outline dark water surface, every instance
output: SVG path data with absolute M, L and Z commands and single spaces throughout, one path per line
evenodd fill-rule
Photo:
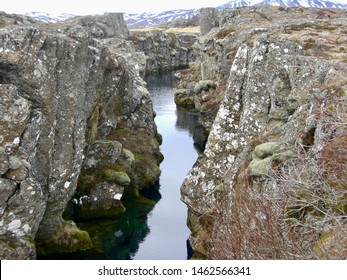
M 186 242 L 189 235 L 189 231 L 186 225 L 187 208 L 180 200 L 180 187 L 186 175 L 198 157 L 198 150 L 194 148 L 192 136 L 198 120 L 198 115 L 194 113 L 183 111 L 177 111 L 174 102 L 173 75 L 169 74 L 147 79 L 148 89 L 152 96 L 154 109 L 156 113 L 155 121 L 157 125 L 159 133 L 163 135 L 163 143 L 161 147 L 161 151 L 164 156 L 164 160 L 160 166 L 162 171 L 160 179 L 160 191 L 162 198 L 155 206 L 148 216 L 148 226 L 150 230 L 144 241 L 140 245 L 133 259 L 143 260 L 162 259 L 166 260 L 173 259 L 187 259 L 187 253 Z
M 198 148 L 194 148 L 192 136 L 197 127 L 198 115 L 194 113 L 185 111 L 177 111 L 174 102 L 174 78 L 172 74 L 147 78 L 148 88 L 152 96 L 154 108 L 156 115 L 155 119 L 159 132 L 163 137 L 163 143 L 160 149 L 164 156 L 164 160 L 160 166 L 161 172 L 159 193 L 149 199 L 143 196 L 134 200 L 134 196 L 130 198 L 123 197 L 122 201 L 127 210 L 125 214 L 114 220 L 105 220 L 77 224 L 82 229 L 88 231 L 95 245 L 95 249 L 81 252 L 38 256 L 39 259 L 76 259 L 125 260 L 129 259 L 152 260 L 187 259 L 187 239 L 189 235 L 189 231 L 186 225 L 187 208 L 180 200 L 180 187 L 186 175 L 198 157 Z

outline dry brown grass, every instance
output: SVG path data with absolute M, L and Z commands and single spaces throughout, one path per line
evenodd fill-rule
M 308 149 L 298 149 L 298 157 L 273 168 L 266 177 L 258 178 L 249 178 L 245 168 L 239 174 L 231 191 L 219 199 L 219 203 L 214 212 L 215 219 L 208 257 L 212 259 L 347 259 L 347 147 L 346 143 L 347 121 L 346 106 L 347 102 L 345 92 L 340 94 L 335 90 L 316 113 L 320 121 L 320 128 L 316 130 L 316 139 L 321 139 L 319 144 Z
M 131 29 L 130 32 L 137 33 L 146 32 L 159 31 L 163 31 L 167 33 L 173 33 L 177 34 L 192 33 L 196 34 L 200 33 L 200 27 L 198 26 L 192 26 L 190 27 L 184 27 L 180 28 L 176 27 L 168 28 L 150 27 L 137 29 Z

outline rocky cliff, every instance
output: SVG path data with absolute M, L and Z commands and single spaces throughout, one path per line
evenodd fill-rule
M 210 11 L 206 19 L 214 21 L 203 25 L 207 28 L 195 45 L 200 63 L 196 65 L 195 72 L 180 73 L 181 80 L 186 81 L 187 76 L 194 79 L 178 92 L 191 98 L 199 110 L 214 100 L 213 122 L 205 123 L 210 130 L 205 151 L 199 158 L 181 186 L 182 198 L 189 208 L 188 226 L 191 230 L 190 242 L 197 258 L 230 259 L 347 258 L 346 235 L 346 185 L 346 111 L 347 75 L 346 52 L 347 48 L 346 33 L 347 20 L 345 11 L 295 8 L 258 7 L 251 8 L 227 9 L 218 14 Z M 219 27 L 213 29 L 217 21 Z
M 0 13 L 0 108 L 1 112 L 0 127 L 0 155 L 1 159 L 0 198 L 0 255 L 1 259 L 21 259 L 36 258 L 36 247 L 42 252 L 71 251 L 92 247 L 92 243 L 88 233 L 78 229 L 73 221 L 65 221 L 62 216 L 69 201 L 73 201 L 75 215 L 85 218 L 115 215 L 125 210 L 121 200 L 124 191 L 136 194 L 139 189 L 153 186 L 161 173 L 158 167 L 161 158 L 150 96 L 138 72 L 138 61 L 127 58 L 135 53 L 131 43 L 125 41 L 129 35 L 121 14 L 107 14 L 103 16 L 77 18 L 58 24 L 42 24 L 28 18 Z
M 167 32 L 160 30 L 147 31 L 149 30 L 131 30 L 131 39 L 134 43 L 136 49 L 146 55 L 146 67 L 145 67 L 147 74 L 157 74 L 178 69 L 189 67 L 189 63 L 195 60 L 195 56 L 192 47 L 197 37 L 194 33 L 181 34 L 173 32 Z

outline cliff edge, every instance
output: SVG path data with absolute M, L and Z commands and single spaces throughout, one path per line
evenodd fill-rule
M 189 240 L 197 258 L 226 259 L 286 259 L 347 258 L 346 235 L 346 178 L 346 111 L 347 75 L 346 52 L 347 48 L 346 33 L 347 20 L 345 10 L 334 10 L 270 7 L 251 7 L 225 10 L 219 13 L 208 10 L 208 14 L 214 17 L 212 23 L 205 25 L 204 33 L 195 45 L 201 63 L 195 68 L 196 85 L 189 91 L 196 108 L 202 112 L 201 119 L 203 123 L 206 118 L 206 111 L 201 110 L 215 99 L 217 108 L 211 122 L 204 122 L 209 131 L 205 152 L 199 158 L 181 186 L 182 199 L 189 207 L 188 225 L 192 232 Z M 201 88 L 196 90 L 200 82 Z
M 131 44 L 125 40 L 130 36 L 121 14 L 106 14 L 102 16 L 76 18 L 57 24 L 42 24 L 29 18 L 0 13 L 0 105 L 1 112 L 0 127 L 1 187 L 0 198 L 0 259 L 22 259 L 35 258 L 37 247 L 41 253 L 66 252 L 89 248 L 93 245 L 87 232 L 79 230 L 74 222 L 64 220 L 62 216 L 70 200 L 74 205 L 75 215 L 86 219 L 107 216 L 113 216 L 125 211 L 121 200 L 124 192 L 136 193 L 139 189 L 154 186 L 160 172 L 158 165 L 161 159 L 151 99 L 143 81 L 139 76 L 137 62 L 126 58 L 125 53 L 135 52 Z

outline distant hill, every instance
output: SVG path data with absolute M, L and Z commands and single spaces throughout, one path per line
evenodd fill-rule
M 165 24 L 172 22 L 179 21 L 182 25 L 199 16 L 199 9 L 189 9 L 187 10 L 172 10 L 159 13 L 124 14 L 124 18 L 127 24 L 130 29 L 147 27 L 149 26 Z M 347 4 L 342 4 L 330 1 L 308 0 L 247 0 L 233 0 L 215 8 L 221 9 L 228 8 L 233 8 L 245 6 L 264 5 L 290 7 L 304 7 L 327 8 L 343 8 L 347 9 Z M 55 15 L 39 12 L 33 12 L 25 14 L 43 22 L 55 22 L 62 21 L 74 16 L 70 14 L 61 14 Z
M 31 12 L 24 15 L 29 16 L 37 20 L 44 22 L 58 22 L 63 21 L 69 18 L 74 17 L 74 15 L 72 14 L 60 13 L 62 14 L 51 14 L 43 12 Z

